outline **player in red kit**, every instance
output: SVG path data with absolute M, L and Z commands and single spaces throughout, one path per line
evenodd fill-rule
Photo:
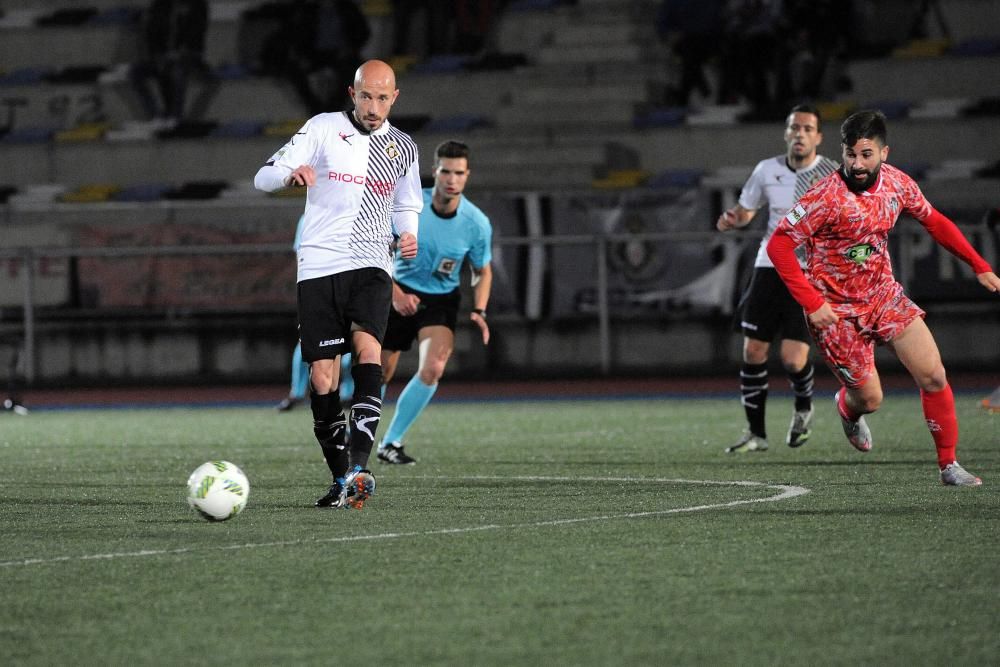
M 768 254 L 796 301 L 803 307 L 817 347 L 843 384 L 835 399 L 847 440 L 862 453 L 872 448 L 871 434 L 862 415 L 878 410 L 883 397 L 880 379 L 874 364 L 874 346 L 888 344 L 919 386 L 924 416 L 936 446 L 941 481 L 946 485 L 977 486 L 982 481 L 962 468 L 955 457 L 958 429 L 953 397 L 936 343 L 923 318 L 925 313 L 903 293 L 902 287 L 893 277 L 886 236 L 904 211 L 920 222 L 936 242 L 972 267 L 980 284 L 993 293 L 1000 293 L 1000 278 L 968 242 L 952 221 L 933 208 L 912 178 L 885 162 L 889 151 L 885 118 L 879 111 L 860 111 L 847 118 L 841 126 L 843 166 L 808 190 L 779 225 L 768 246 Z M 796 259 L 795 249 L 804 244 L 807 258 L 804 272 Z

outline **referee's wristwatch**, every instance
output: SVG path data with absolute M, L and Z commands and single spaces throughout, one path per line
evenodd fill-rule
M 474 308 L 470 311 L 480 316 L 483 320 L 487 319 L 487 314 L 485 309 L 479 308 Z

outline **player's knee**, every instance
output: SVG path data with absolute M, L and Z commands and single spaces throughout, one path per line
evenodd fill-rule
M 929 392 L 937 392 L 943 390 L 947 385 L 947 377 L 943 365 L 931 371 L 914 378 L 921 390 Z
M 445 362 L 431 362 L 422 367 L 419 371 L 419 378 L 422 383 L 429 386 L 435 384 L 439 381 L 443 374 L 445 366 Z
M 761 364 L 767 362 L 770 348 L 769 344 L 764 342 L 747 338 L 745 342 L 743 352 L 743 359 L 745 363 L 752 364 Z
M 880 389 L 873 392 L 867 392 L 858 397 L 858 407 L 861 412 L 866 414 L 874 412 L 878 410 L 883 400 L 883 393 Z

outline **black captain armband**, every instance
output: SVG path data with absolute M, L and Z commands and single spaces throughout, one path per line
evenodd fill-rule
M 480 316 L 483 320 L 487 319 L 487 314 L 485 309 L 479 308 L 474 308 L 470 311 Z

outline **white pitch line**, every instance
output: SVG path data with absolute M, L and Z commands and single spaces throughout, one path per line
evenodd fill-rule
M 781 501 L 807 494 L 811 491 L 802 486 L 746 481 L 722 481 L 655 478 L 559 477 L 529 476 L 468 476 L 462 477 L 434 476 L 423 479 L 503 480 L 507 481 L 584 482 L 592 481 L 613 482 L 687 484 L 722 486 L 760 487 L 781 490 L 777 495 L 760 498 L 736 500 L 726 502 L 652 511 L 606 514 L 584 517 L 546 520 L 516 524 L 486 524 L 477 526 L 406 532 L 391 532 L 366 535 L 237 544 L 187 548 L 140 550 L 136 551 L 0 561 L 0 567 L 9 567 L 158 556 L 166 556 L 211 551 L 226 551 L 248 549 L 397 539 L 441 535 L 450 535 L 497 530 L 507 530 L 556 526 L 621 519 L 632 519 L 728 508 L 749 504 Z

